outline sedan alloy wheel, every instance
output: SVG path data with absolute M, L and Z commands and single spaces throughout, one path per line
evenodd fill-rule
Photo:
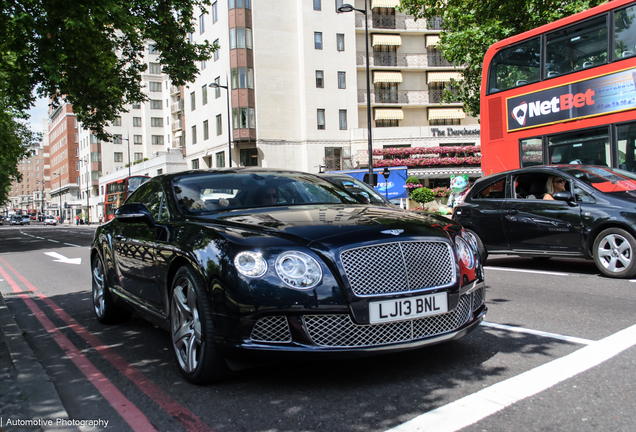
M 101 258 L 96 254 L 92 261 L 92 294 L 94 311 L 98 321 L 103 324 L 107 324 L 126 320 L 130 318 L 132 313 L 117 306 L 111 296 L 108 286 L 103 264 Z
M 597 266 L 601 272 L 610 277 L 632 277 L 636 271 L 636 259 L 633 254 L 636 250 L 636 239 L 626 231 L 618 228 L 611 228 L 605 230 L 599 234 L 594 244 L 594 259 Z

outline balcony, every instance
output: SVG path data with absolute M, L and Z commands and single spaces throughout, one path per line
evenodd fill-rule
M 378 105 L 388 104 L 411 105 L 417 105 L 438 104 L 442 102 L 443 90 L 426 91 L 422 90 L 399 90 L 395 91 L 389 90 L 371 90 L 371 103 Z M 366 90 L 358 90 L 358 95 L 357 100 L 359 104 L 366 104 L 367 100 L 366 95 Z M 452 94 L 457 94 L 457 90 L 451 90 Z
M 183 101 L 184 100 L 180 99 L 179 100 L 171 105 L 171 113 L 175 113 L 179 112 L 183 110 Z
M 173 120 L 172 123 L 172 127 L 171 125 L 172 131 L 182 130 L 182 123 L 181 119 L 177 119 L 179 120 Z
M 455 67 L 455 65 L 444 58 L 440 52 L 436 51 L 430 50 L 427 55 L 428 61 L 428 66 L 435 67 Z
M 172 95 L 181 93 L 180 92 L 180 87 L 172 85 L 170 87 L 170 94 Z
M 425 53 L 406 53 L 384 52 L 372 52 L 370 55 L 370 67 L 384 67 L 415 68 L 428 67 L 427 54 Z M 362 52 L 357 52 L 356 60 L 356 64 L 361 67 L 366 65 L 366 54 L 363 50 Z
M 422 31 L 432 29 L 428 27 L 425 19 L 420 19 L 416 21 L 412 16 L 396 15 L 398 16 L 390 15 L 372 15 L 368 22 L 369 29 L 376 29 L 381 30 L 385 29 L 392 30 L 417 30 Z M 364 29 L 365 25 L 364 19 L 364 15 L 360 13 L 356 13 L 356 28 Z

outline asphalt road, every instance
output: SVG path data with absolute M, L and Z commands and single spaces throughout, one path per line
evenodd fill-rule
M 558 259 L 543 261 L 519 258 L 492 258 L 486 263 L 488 316 L 485 324 L 462 340 L 403 353 L 349 361 L 269 364 L 236 373 L 228 382 L 198 388 L 185 382 L 177 370 L 167 333 L 135 317 L 124 325 L 104 326 L 96 322 L 91 308 L 89 248 L 93 227 L 0 226 L 0 290 L 30 345 L 54 383 L 71 419 L 108 419 L 108 427 L 89 430 L 145 431 L 154 429 L 162 431 L 204 430 L 223 431 L 384 431 L 394 428 L 402 432 L 455 430 L 478 431 L 636 431 L 636 418 L 632 415 L 636 389 L 633 378 L 636 367 L 636 333 L 636 282 L 600 277 L 592 262 Z

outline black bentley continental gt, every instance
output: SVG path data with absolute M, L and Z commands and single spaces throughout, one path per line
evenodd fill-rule
M 142 184 L 116 212 L 113 220 L 97 228 L 91 252 L 93 307 L 98 320 L 104 324 L 124 320 L 134 312 L 169 331 L 179 370 L 188 381 L 199 384 L 225 378 L 232 364 L 297 357 L 309 359 L 342 356 L 359 356 L 409 349 L 459 338 L 476 328 L 486 315 L 483 269 L 476 252 L 463 228 L 446 218 L 422 215 L 387 206 L 376 206 L 364 197 L 313 174 L 258 168 L 240 168 L 220 170 L 198 170 L 157 176 Z

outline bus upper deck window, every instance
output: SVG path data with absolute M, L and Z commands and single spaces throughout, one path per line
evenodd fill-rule
M 500 50 L 493 58 L 489 66 L 488 87 L 488 93 L 492 93 L 503 90 L 539 81 L 540 77 L 540 40 L 538 37 L 522 43 Z
M 606 15 L 601 16 L 554 32 L 547 35 L 546 50 L 545 76 L 548 78 L 606 63 L 608 59 L 608 35 Z
M 632 6 L 616 11 L 614 15 L 614 21 L 615 35 L 614 33 L 615 44 L 614 48 L 615 52 L 615 59 L 620 59 L 633 56 L 636 54 L 636 6 Z

